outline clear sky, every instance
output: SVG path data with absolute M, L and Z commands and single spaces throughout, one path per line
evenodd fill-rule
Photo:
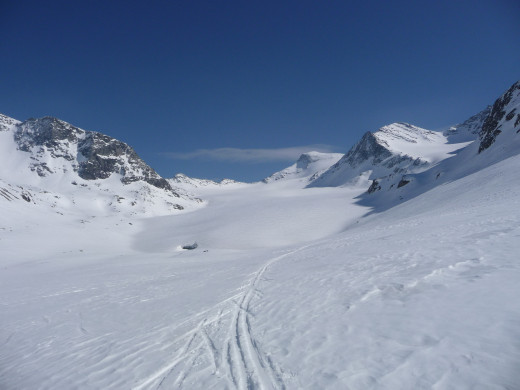
M 426 1 L 270 1 L 266 0 L 220 1 L 175 0 L 167 1 L 49 1 L 0 0 L 0 112 L 21 120 L 31 117 L 55 116 L 87 130 L 100 131 L 128 143 L 165 178 L 180 172 L 196 177 L 258 180 L 290 164 L 302 150 L 346 152 L 365 132 L 399 120 L 434 130 L 461 121 L 483 109 L 520 77 L 520 2 L 516 0 Z

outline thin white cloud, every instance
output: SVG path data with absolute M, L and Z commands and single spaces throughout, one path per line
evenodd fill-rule
M 196 159 L 229 162 L 239 162 L 256 163 L 282 161 L 294 161 L 303 153 L 314 151 L 327 153 L 333 151 L 334 147 L 329 145 L 317 144 L 313 145 L 289 147 L 285 148 L 267 149 L 245 149 L 226 147 L 227 148 L 205 149 L 200 149 L 190 152 L 175 152 L 165 153 L 163 154 L 172 159 L 180 159 L 185 160 Z

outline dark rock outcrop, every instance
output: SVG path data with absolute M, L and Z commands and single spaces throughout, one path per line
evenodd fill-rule
M 409 180 L 404 177 L 402 177 L 397 186 L 397 188 L 400 188 L 410 183 L 410 180 Z
M 370 195 L 371 194 L 377 191 L 381 190 L 381 186 L 378 180 L 376 179 L 377 180 L 373 180 L 372 184 L 370 186 L 367 191 Z
M 16 126 L 14 137 L 19 149 L 33 154 L 31 168 L 41 176 L 46 176 L 55 172 L 49 167 L 42 157 L 47 154 L 54 158 L 62 158 L 70 162 L 73 170 L 77 172 L 80 177 L 86 180 L 106 179 L 113 174 L 121 174 L 121 183 L 126 184 L 139 181 L 145 182 L 155 187 L 169 191 L 178 197 L 171 185 L 140 158 L 132 147 L 123 142 L 103 134 L 96 132 L 82 130 L 56 118 L 50 117 L 36 119 L 32 118 Z
M 370 132 L 366 132 L 358 143 L 335 165 L 338 165 L 346 163 L 353 167 L 356 167 L 363 162 L 370 160 L 372 164 L 376 165 L 381 163 L 384 160 L 392 156 L 392 153 L 386 148 L 379 144 L 375 136 Z
M 494 143 L 496 139 L 502 132 L 502 126 L 505 121 L 511 121 L 514 117 L 515 109 L 510 110 L 508 106 L 514 98 L 517 98 L 520 92 L 520 81 L 514 84 L 499 98 L 495 102 L 490 113 L 484 122 L 481 130 L 479 134 L 480 139 L 480 143 L 478 152 L 480 153 L 490 147 Z

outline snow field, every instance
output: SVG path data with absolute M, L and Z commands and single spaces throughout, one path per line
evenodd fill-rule
M 384 212 L 364 216 L 370 209 L 355 204 L 356 189 L 299 189 L 290 183 L 243 186 L 227 190 L 204 189 L 208 206 L 194 212 L 138 220 L 115 216 L 95 218 L 30 209 L 28 204 L 18 210 L 4 209 L 0 239 L 2 251 L 0 282 L 1 327 L 0 387 L 8 389 L 105 388 L 163 389 L 170 388 L 230 389 L 298 389 L 302 388 L 355 389 L 514 389 L 520 381 L 520 319 L 518 250 L 520 241 L 520 158 L 514 157 L 462 178 L 444 184 Z M 193 251 L 176 251 L 178 245 L 197 241 L 200 247 Z

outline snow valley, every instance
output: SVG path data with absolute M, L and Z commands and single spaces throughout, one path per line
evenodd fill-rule
M 0 296 L 1 320 L 0 387 L 7 389 L 211 389 L 516 389 L 520 382 L 520 265 L 517 254 L 520 250 L 520 85 L 518 81 L 491 105 L 466 121 L 437 132 L 404 123 L 394 123 L 365 134 L 346 154 L 307 152 L 289 167 L 257 183 L 200 180 L 181 175 L 163 179 L 126 144 L 97 132 L 83 130 L 53 117 L 21 121 L 0 115 Z

